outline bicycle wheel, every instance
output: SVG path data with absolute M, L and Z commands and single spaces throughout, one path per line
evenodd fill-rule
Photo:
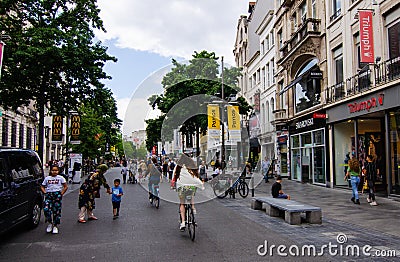
M 157 198 L 156 196 L 154 200 L 155 206 L 158 210 L 160 203 L 160 199 L 157 195 Z
M 217 181 L 214 186 L 213 189 L 213 191 L 216 197 L 221 199 L 226 197 L 228 194 L 228 190 L 229 188 L 224 184 L 220 182 L 222 181 Z
M 242 198 L 246 198 L 248 196 L 249 190 L 248 184 L 244 181 L 242 182 L 240 182 L 238 186 L 238 191 L 240 195 Z
M 193 210 L 189 204 L 187 207 L 187 225 L 189 236 L 192 241 L 194 241 L 195 237 L 195 229 L 196 227 L 195 222 L 195 218 L 193 212 Z

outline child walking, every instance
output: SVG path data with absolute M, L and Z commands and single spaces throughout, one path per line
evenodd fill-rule
M 45 194 L 44 207 L 43 209 L 46 220 L 49 223 L 46 229 L 47 233 L 59 234 L 58 225 L 60 224 L 62 203 L 62 196 L 64 195 L 68 188 L 65 178 L 59 174 L 59 167 L 55 165 L 51 167 L 50 175 L 45 178 L 41 186 L 41 191 Z
M 121 200 L 123 194 L 123 190 L 121 186 L 120 188 L 120 179 L 115 179 L 114 182 L 114 186 L 111 191 L 112 192 L 112 196 L 113 214 L 113 218 L 114 220 L 118 218 L 119 217 L 119 213 Z

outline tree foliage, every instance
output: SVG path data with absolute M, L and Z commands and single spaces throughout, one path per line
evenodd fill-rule
M 94 29 L 105 31 L 102 21 L 99 16 L 100 11 L 97 5 L 97 0 L 0 0 L 0 33 L 9 35 L 12 39 L 7 42 L 6 51 L 4 55 L 2 76 L 0 80 L 0 102 L 3 107 L 15 109 L 22 105 L 26 105 L 34 101 L 39 112 L 39 155 L 43 145 L 44 107 L 48 108 L 50 112 L 66 116 L 71 110 L 77 111 L 86 98 L 96 96 L 95 92 L 99 89 L 101 93 L 104 85 L 100 80 L 111 78 L 102 70 L 107 61 L 117 61 L 114 57 L 107 54 L 107 48 L 99 42 L 93 42 L 94 36 Z
M 217 96 L 221 98 L 222 81 L 219 70 L 218 59 L 214 52 L 201 51 L 200 53 L 194 52 L 193 58 L 186 64 L 180 63 L 173 59 L 172 61 L 173 67 L 163 78 L 162 83 L 164 90 L 164 94 L 154 95 L 148 99 L 153 108 L 157 107 L 163 114 L 159 119 L 146 121 L 149 124 L 157 124 L 157 128 L 146 128 L 147 136 L 152 138 L 147 141 L 153 143 L 161 140 L 161 127 L 162 121 L 160 121 L 171 109 L 175 105 L 184 99 L 195 95 L 204 94 L 212 96 Z M 205 133 L 207 129 L 207 115 L 197 115 L 187 120 L 185 123 L 181 123 L 180 131 L 185 134 Z M 239 89 L 237 85 L 240 72 L 238 68 L 224 68 L 224 98 L 227 98 L 238 93 Z M 238 102 L 241 114 L 248 114 L 251 108 L 243 97 Z M 147 148 L 150 149 L 153 144 L 148 144 Z

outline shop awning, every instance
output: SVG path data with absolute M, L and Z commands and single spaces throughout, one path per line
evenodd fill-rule
M 280 91 L 279 95 L 281 95 L 285 92 L 287 91 L 294 86 L 299 82 L 302 80 L 303 76 L 304 75 L 302 75 L 298 77 L 294 80 L 288 85 Z

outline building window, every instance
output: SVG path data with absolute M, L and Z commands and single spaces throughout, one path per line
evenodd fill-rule
M 270 125 L 270 113 L 269 104 L 270 103 L 266 102 L 266 118 L 264 124 L 264 128 L 265 126 L 266 131 L 270 131 L 269 127 Z
M 297 13 L 295 11 L 292 16 L 292 22 L 293 26 L 292 28 L 292 32 L 296 32 L 298 27 L 297 17 Z
M 270 47 L 270 43 L 269 45 L 270 41 L 268 34 L 265 40 L 266 46 L 266 50 L 269 51 Z
M 287 92 L 284 93 L 279 96 L 280 98 L 280 104 L 278 108 L 281 109 L 285 109 L 286 107 L 286 96 Z M 279 88 L 279 92 L 284 89 L 283 85 L 283 81 L 278 83 Z
M 278 44 L 279 44 L 279 48 L 282 48 L 283 46 L 283 37 L 281 29 L 277 34 Z
M 270 65 L 268 62 L 266 65 L 266 70 L 267 78 L 266 76 L 267 80 L 267 85 L 269 88 L 270 84 Z
M 264 44 L 265 46 L 264 41 L 261 42 L 261 47 L 260 48 L 261 50 L 260 51 L 262 55 L 265 53 L 264 46 Z
M 272 84 L 276 83 L 275 82 L 275 68 L 274 59 L 271 59 L 271 63 L 270 61 L 272 70 L 271 76 Z
M 332 14 L 330 18 L 330 21 L 332 21 L 341 15 L 341 0 L 332 0 Z
M 13 121 L 12 123 L 11 134 L 11 147 L 16 147 L 17 133 L 17 123 Z
M 27 128 L 26 137 L 26 148 L 28 149 L 32 149 L 32 128 Z
M 398 22 L 392 26 L 388 28 L 388 34 L 389 52 L 389 59 L 400 57 L 400 22 Z
M 301 23 L 304 23 L 306 21 L 307 15 L 307 7 L 306 0 L 305 3 L 304 1 L 300 7 L 301 21 Z
M 334 67 L 335 73 L 335 78 L 336 84 L 343 82 L 343 53 L 342 46 L 340 46 L 333 50 Z
M 262 75 L 262 83 L 264 90 L 266 86 L 266 78 L 265 73 L 266 75 L 265 68 L 264 66 L 262 69 L 261 77 Z
M 271 45 L 269 46 L 273 47 L 274 45 L 274 38 L 273 31 L 272 31 L 268 34 L 271 36 L 269 36 L 271 43 Z
M 8 120 L 4 118 L 3 117 L 2 126 L 2 145 L 4 146 L 8 146 Z
M 316 18 L 317 16 L 316 4 L 316 0 L 312 0 L 311 16 L 312 18 Z
M 22 124 L 20 124 L 19 129 L 19 148 L 23 148 L 24 140 L 24 125 Z

